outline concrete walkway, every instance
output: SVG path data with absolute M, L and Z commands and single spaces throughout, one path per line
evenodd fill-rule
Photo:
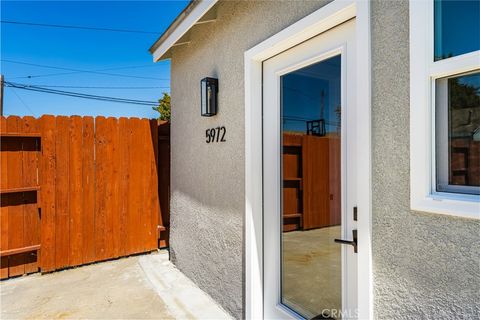
M 156 253 L 126 258 L 43 275 L 37 274 L 3 281 L 0 285 L 1 297 L 0 303 L 1 319 L 232 319 L 229 315 L 208 296 L 187 278 L 168 261 L 168 251 L 161 251 Z

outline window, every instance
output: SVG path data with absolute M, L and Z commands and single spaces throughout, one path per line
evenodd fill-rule
M 480 46 L 480 2 L 477 0 L 468 0 L 464 1 L 456 0 L 435 0 L 434 5 L 434 60 L 436 61 L 463 54 L 479 50 Z
M 410 125 L 411 189 L 411 206 L 413 210 L 426 211 L 480 219 L 480 1 L 462 1 L 442 0 L 412 1 L 410 3 L 410 109 L 411 121 Z
M 435 127 L 436 149 L 436 191 L 480 195 L 480 71 L 475 73 L 459 75 L 437 79 L 435 87 L 435 105 L 436 123 Z

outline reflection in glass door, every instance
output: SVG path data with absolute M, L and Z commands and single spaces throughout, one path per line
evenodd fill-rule
M 338 319 L 337 315 L 332 314 L 331 310 L 341 310 L 342 292 L 342 277 L 341 246 L 334 243 L 334 238 L 341 238 L 341 56 L 339 55 L 281 76 L 282 173 L 282 197 L 283 231 L 281 235 L 281 300 L 283 304 L 307 319 Z

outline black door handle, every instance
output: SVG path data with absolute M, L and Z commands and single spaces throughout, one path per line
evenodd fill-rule
M 352 245 L 354 248 L 354 252 L 357 253 L 357 230 L 352 230 L 353 238 L 353 240 L 352 241 L 340 239 L 334 239 L 335 244 L 336 243 Z

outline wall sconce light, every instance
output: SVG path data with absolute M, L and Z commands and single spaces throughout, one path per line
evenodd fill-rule
M 217 98 L 218 88 L 218 79 L 207 77 L 201 80 L 201 116 L 209 117 L 217 114 L 217 110 L 218 102 Z

